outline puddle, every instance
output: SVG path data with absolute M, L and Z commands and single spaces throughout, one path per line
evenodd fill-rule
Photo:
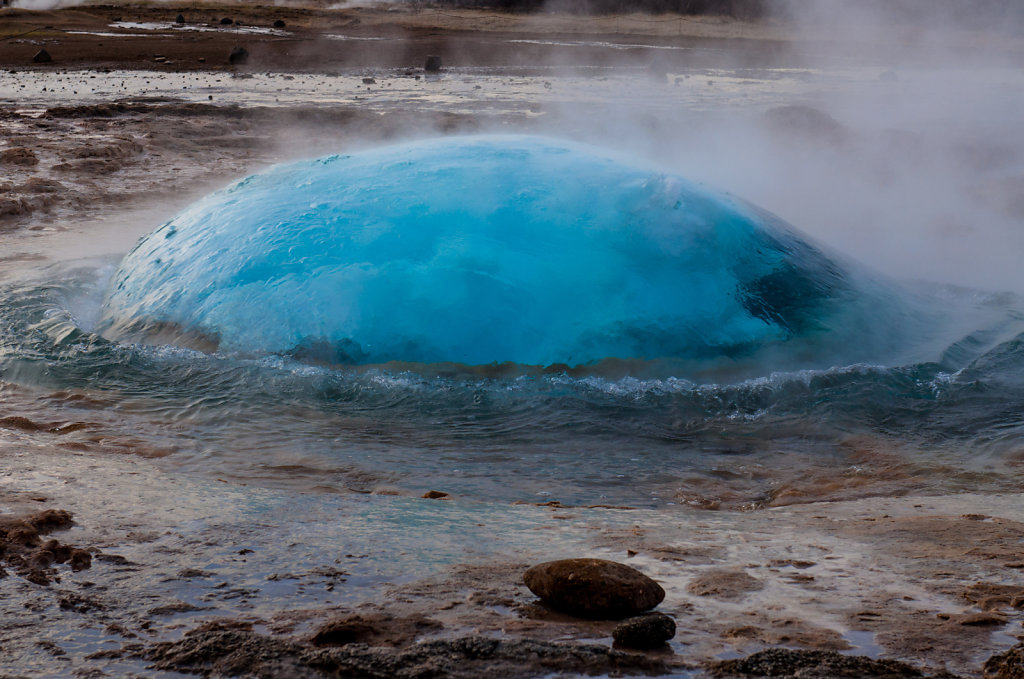
M 293 35 L 288 30 L 235 24 L 221 25 L 186 24 L 151 22 L 125 22 L 111 23 L 109 27 L 153 31 L 181 31 L 216 32 L 269 35 L 282 37 Z
M 879 658 L 883 652 L 880 646 L 875 643 L 875 635 L 873 632 L 860 630 L 849 630 L 843 634 L 843 639 L 847 641 L 853 648 L 842 652 L 845 654 L 867 656 L 873 659 Z

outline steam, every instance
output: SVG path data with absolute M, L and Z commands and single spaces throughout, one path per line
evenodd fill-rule
M 678 36 L 689 23 L 671 15 L 638 22 L 596 21 L 592 25 L 609 27 L 609 41 L 639 25 L 641 31 L 665 24 L 660 45 L 693 48 L 672 50 L 607 50 L 606 65 L 626 67 L 636 74 L 637 90 L 648 87 L 678 88 L 678 92 L 729 92 L 711 101 L 731 101 L 728 106 L 653 108 L 636 101 L 629 85 L 606 103 L 545 105 L 546 114 L 523 128 L 621 149 L 659 162 L 671 170 L 742 197 L 776 213 L 833 250 L 860 260 L 888 275 L 995 290 L 1024 291 L 1024 228 L 1024 141 L 1019 120 L 1024 109 L 1024 39 L 1024 4 L 1009 0 L 766 0 L 763 23 L 741 22 L 737 31 L 743 39 L 712 45 Z M 752 80 L 777 82 L 771 97 L 745 96 Z M 73 0 L 13 0 L 16 6 L 42 9 L 77 2 Z M 711 37 L 727 37 L 726 23 L 696 22 Z M 528 18 L 533 27 L 573 20 L 539 13 Z M 573 63 L 554 64 L 568 76 L 580 77 Z M 642 36 L 630 36 L 628 43 L 643 42 Z
M 1024 137 L 1020 133 L 1020 113 L 1024 108 L 1024 77 L 1019 67 L 1022 45 L 1008 27 L 1022 25 L 1024 9 L 1008 2 L 971 3 L 972 12 L 966 16 L 960 3 L 919 0 L 898 2 L 848 2 L 837 0 L 777 0 L 770 8 L 770 28 L 789 38 L 786 50 L 769 43 L 715 73 L 674 62 L 651 62 L 647 75 L 684 88 L 736 88 L 738 103 L 724 110 L 645 111 L 640 107 L 561 107 L 550 127 L 586 140 L 615 145 L 652 158 L 681 173 L 733 193 L 769 209 L 832 248 L 892 276 L 988 289 L 1024 292 L 1024 228 Z M 778 93 L 772 101 L 742 104 L 743 77 L 778 78 Z

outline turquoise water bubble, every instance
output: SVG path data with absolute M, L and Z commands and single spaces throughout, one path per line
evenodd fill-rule
M 476 365 L 510 361 L 526 365 L 585 364 L 607 359 L 700 358 L 743 355 L 762 347 L 829 331 L 832 316 L 855 294 L 847 271 L 776 217 L 675 175 L 593 147 L 543 137 L 504 135 L 432 139 L 273 167 L 201 200 L 146 237 L 123 259 L 106 300 L 102 328 L 107 337 L 198 336 L 222 351 L 288 354 L 336 363 L 449 362 Z

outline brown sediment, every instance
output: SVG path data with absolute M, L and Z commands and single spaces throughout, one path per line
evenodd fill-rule
M 666 672 L 669 668 L 656 658 L 613 650 L 604 645 L 544 642 L 522 639 L 510 640 L 473 636 L 434 640 L 398 648 L 352 643 L 341 646 L 312 648 L 298 641 L 278 639 L 243 629 L 231 628 L 194 630 L 179 641 L 162 643 L 142 651 L 140 655 L 151 661 L 156 669 L 221 676 L 248 674 L 267 677 L 303 676 L 341 676 L 409 678 L 431 676 L 476 678 L 485 674 L 508 677 L 529 677 L 551 672 L 657 674 Z
M 1024 522 L 994 517 L 979 521 L 972 517 L 962 515 L 952 516 L 934 515 L 897 517 L 883 515 L 866 517 L 858 521 L 845 521 L 839 526 L 840 533 L 845 537 L 869 541 L 875 544 L 884 543 L 901 555 L 947 568 L 978 561 L 999 563 L 1016 559 L 1020 554 L 1019 546 L 1024 540 Z
M 388 646 L 393 647 L 409 645 L 424 635 L 437 633 L 445 628 L 442 624 L 421 614 L 397 618 L 384 613 L 368 613 L 340 616 L 321 625 L 310 639 L 311 643 L 316 646 L 340 646 L 355 643 L 360 643 L 372 646 Z
M 778 677 L 782 679 L 835 679 L 842 677 L 869 679 L 915 679 L 921 677 L 932 677 L 936 679 L 956 679 L 953 675 L 940 671 L 932 673 L 906 663 L 890 660 L 876 660 L 864 657 L 844 655 L 832 652 L 784 649 L 779 648 L 761 651 L 741 659 L 720 661 L 709 665 L 709 674 L 717 679 L 729 679 L 743 677 Z
M 0 521 L 0 564 L 13 570 L 18 576 L 38 585 L 48 585 L 55 580 L 59 581 L 59 569 L 55 566 L 66 564 L 75 572 L 91 567 L 92 555 L 87 551 L 62 543 L 55 539 L 43 540 L 43 536 L 53 532 L 68 529 L 73 523 L 71 514 L 65 510 L 49 509 L 23 516 L 3 517 Z M 0 565 L 0 577 L 8 574 Z
M 711 569 L 703 572 L 698 576 L 691 580 L 687 588 L 690 593 L 703 597 L 712 597 L 722 599 L 734 599 L 739 598 L 750 592 L 759 590 L 763 588 L 763 583 L 758 579 L 739 569 Z
M 763 24 L 715 21 L 700 17 L 681 17 L 655 22 L 642 15 L 587 17 L 576 15 L 533 16 L 490 9 L 438 8 L 423 6 L 305 8 L 280 6 L 242 6 L 230 3 L 197 6 L 171 3 L 164 5 L 83 6 L 53 11 L 4 10 L 4 22 L 0 37 L 0 63 L 34 68 L 122 68 L 128 65 L 160 71 L 273 69 L 291 71 L 394 67 L 423 69 L 427 55 L 445 55 L 445 66 L 466 64 L 535 66 L 545 53 L 544 46 L 509 42 L 524 36 L 543 36 L 549 39 L 590 37 L 621 38 L 634 43 L 639 35 L 652 45 L 670 44 L 717 45 L 722 41 L 735 41 L 740 53 L 754 45 L 760 53 L 777 49 L 777 41 L 785 33 Z M 243 47 L 250 54 L 243 64 L 231 65 L 229 56 L 235 47 Z M 43 44 L 53 61 L 34 66 L 32 58 Z M 285 21 L 285 29 L 261 33 L 245 32 L 246 28 L 270 29 L 276 20 Z M 587 60 L 599 63 L 609 58 L 604 50 L 588 50 Z M 130 26 L 131 22 L 159 24 L 148 31 Z M 172 22 L 180 11 L 187 21 L 180 27 Z M 227 27 L 219 23 L 226 15 L 234 21 Z M 338 40 L 334 35 L 357 40 Z M 197 27 L 214 30 L 188 30 Z
M 38 112 L 0 107 L 5 122 L 0 127 L 0 136 L 21 144 L 11 158 L 36 158 L 37 164 L 6 164 L 0 202 L 0 229 L 11 230 L 37 227 L 59 228 L 60 218 L 82 219 L 110 205 L 131 205 L 135 210 L 208 191 L 249 168 L 277 160 L 285 147 L 315 155 L 369 136 L 380 138 L 429 130 L 472 131 L 481 124 L 480 116 L 396 110 L 383 115 L 352 105 L 294 107 L 283 109 L 174 102 L 120 102 L 49 107 L 40 117 Z

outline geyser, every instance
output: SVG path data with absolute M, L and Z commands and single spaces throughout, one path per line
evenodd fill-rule
M 480 136 L 422 141 L 274 167 L 203 199 L 146 237 L 124 258 L 107 299 L 102 330 L 107 336 L 134 340 L 172 332 L 211 339 L 222 351 L 290 354 L 340 363 L 418 362 L 584 364 L 606 359 L 704 358 L 741 355 L 799 337 L 828 334 L 832 320 L 855 293 L 850 275 L 780 220 L 749 205 L 704 189 L 682 178 L 590 147 L 540 137 Z

